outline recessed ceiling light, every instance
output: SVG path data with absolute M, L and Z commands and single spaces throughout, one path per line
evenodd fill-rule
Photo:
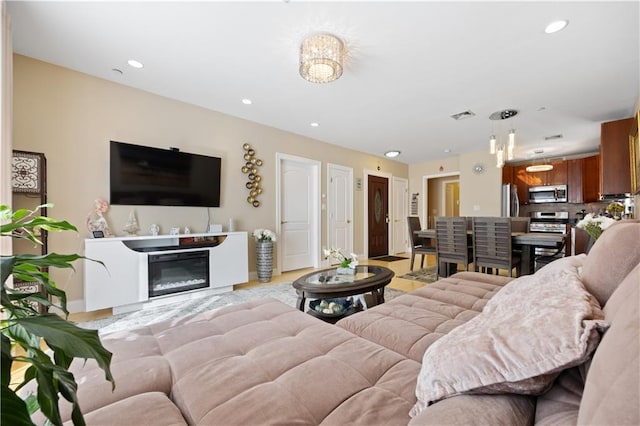
M 252 100 L 245 98 L 246 99 L 242 99 L 242 103 L 246 105 L 250 105 L 252 104 Z
M 550 34 L 558 32 L 562 30 L 568 25 L 569 21 L 565 20 L 560 20 L 552 22 L 551 23 L 547 25 L 545 29 L 545 33 Z
M 131 59 L 127 62 L 131 67 L 139 69 L 142 68 L 143 68 L 143 64 L 137 60 Z
M 318 127 L 319 125 L 319 123 L 315 122 L 310 123 L 310 126 L 313 127 Z
M 449 149 L 444 149 L 444 153 L 449 153 L 452 151 Z
M 400 155 L 401 152 L 396 150 L 392 150 L 390 151 L 386 151 L 384 155 L 389 158 L 394 158 Z

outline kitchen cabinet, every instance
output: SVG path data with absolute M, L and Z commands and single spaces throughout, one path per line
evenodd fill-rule
M 523 166 L 514 166 L 512 176 L 513 181 L 512 184 L 516 185 L 518 198 L 521 205 L 528 204 L 528 190 L 530 185 L 531 175 L 530 173 L 526 172 L 526 166 L 522 165 Z
M 505 184 L 514 184 L 513 175 L 514 168 L 513 166 L 505 165 L 502 169 L 502 183 Z
M 528 179 L 529 186 L 558 185 L 567 184 L 567 162 L 565 161 L 552 162 L 553 169 L 545 172 L 528 172 L 530 175 Z
M 618 194 L 631 192 L 630 152 L 629 151 L 629 137 L 633 121 L 633 118 L 601 123 L 600 164 L 600 170 L 601 174 L 600 183 L 600 190 L 601 194 Z
M 553 162 L 552 164 L 554 168 L 550 171 L 546 172 L 546 185 L 558 185 L 567 184 L 568 174 L 567 169 L 568 165 L 566 161 L 561 161 L 559 162 Z
M 567 167 L 568 203 L 583 203 L 583 190 L 582 186 L 583 182 L 583 160 L 579 159 L 567 160 Z
M 599 155 L 583 158 L 570 160 L 566 161 L 567 167 L 568 203 L 587 203 L 599 201 L 599 178 L 600 174 L 599 169 L 599 164 L 600 160 Z
M 601 163 L 600 155 L 588 157 L 582 159 L 582 194 L 584 203 L 589 203 L 599 201 L 600 195 L 599 189 L 600 187 L 600 161 Z

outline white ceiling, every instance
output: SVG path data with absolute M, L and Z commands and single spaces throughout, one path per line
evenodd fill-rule
M 119 83 L 337 145 L 379 155 L 393 148 L 403 152 L 396 160 L 410 164 L 487 149 L 491 133 L 505 136 L 511 126 L 517 131 L 516 159 L 551 158 L 598 150 L 601 122 L 632 116 L 640 91 L 639 1 L 573 2 L 305 2 L 295 0 L 247 2 L 7 2 L 12 21 L 14 52 Z M 330 32 L 342 38 L 349 49 L 349 59 L 341 79 L 327 84 L 311 84 L 298 75 L 298 48 L 303 37 L 314 32 Z M 521 111 L 516 117 L 500 122 L 488 120 L 491 112 L 511 107 Z M 569 19 L 566 30 L 552 35 L 544 34 L 545 25 L 556 19 Z M 476 117 L 454 122 L 450 115 L 470 109 Z M 126 64 L 132 57 L 144 63 L 144 69 L 136 70 Z M 543 137 L 562 133 L 563 138 L 546 142 Z M 242 98 L 252 99 L 253 105 L 243 105 Z M 543 155 L 532 154 L 542 148 Z

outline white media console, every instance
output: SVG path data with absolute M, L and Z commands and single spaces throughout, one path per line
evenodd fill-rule
M 85 312 L 112 307 L 120 312 L 141 308 L 145 302 L 168 295 L 174 295 L 191 292 L 197 289 L 215 289 L 220 292 L 233 290 L 233 285 L 248 282 L 248 236 L 246 232 L 223 232 L 196 234 L 122 237 L 91 239 L 85 239 L 85 257 L 104 263 L 84 259 L 84 290 Z

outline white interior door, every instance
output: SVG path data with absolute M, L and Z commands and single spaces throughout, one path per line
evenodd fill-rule
M 404 253 L 407 252 L 409 246 L 408 237 L 408 228 L 407 221 L 409 200 L 408 199 L 408 179 L 394 177 L 393 180 L 392 205 L 393 223 L 393 235 L 392 254 Z
M 328 181 L 327 186 L 328 190 L 327 205 L 328 235 L 327 243 L 328 247 L 339 248 L 345 254 L 353 253 L 353 169 L 333 164 L 328 164 Z
M 318 162 L 302 158 L 281 155 L 278 162 L 279 166 L 279 206 L 280 240 L 278 256 L 281 261 L 281 270 L 286 271 L 319 266 L 318 260 L 319 240 L 319 214 L 318 210 L 319 180 L 320 167 Z

